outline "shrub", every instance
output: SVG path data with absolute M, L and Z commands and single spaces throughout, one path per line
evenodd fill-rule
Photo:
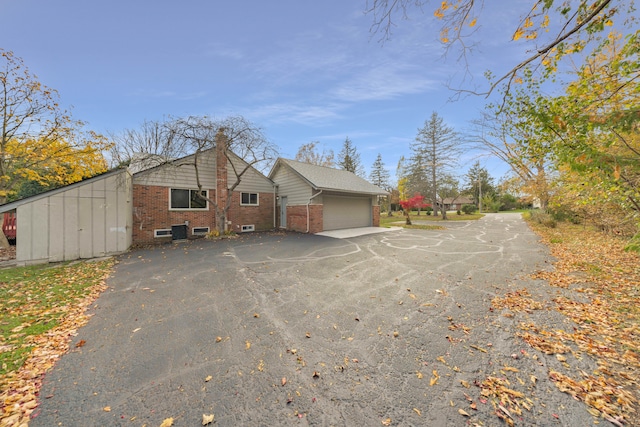
M 628 252 L 636 252 L 640 253 L 640 232 L 638 232 L 628 243 L 625 247 L 624 250 Z
M 457 211 L 457 215 L 461 215 L 461 211 L 459 208 Z
M 546 227 L 551 228 L 555 228 L 557 225 L 557 221 L 548 213 L 544 211 L 538 210 L 531 210 L 527 215 L 531 220 L 536 222 Z
M 472 204 L 466 204 L 462 206 L 462 212 L 463 212 L 468 215 L 475 213 L 476 210 L 476 206 Z

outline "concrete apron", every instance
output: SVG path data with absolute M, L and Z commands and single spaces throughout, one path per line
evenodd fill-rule
M 339 239 L 343 239 L 355 237 L 364 235 L 380 233 L 401 230 L 402 227 L 361 227 L 357 228 L 351 228 L 347 229 L 333 230 L 316 233 L 316 235 L 330 237 Z

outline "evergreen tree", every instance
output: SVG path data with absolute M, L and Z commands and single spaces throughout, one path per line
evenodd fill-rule
M 348 136 L 345 140 L 342 150 L 339 154 L 337 164 L 341 169 L 349 171 L 361 177 L 364 177 L 364 170 L 361 163 L 360 156 L 355 147 L 352 143 Z
M 471 195 L 476 206 L 479 206 L 480 198 L 485 195 L 494 195 L 496 192 L 494 182 L 494 178 L 490 176 L 486 168 L 482 167 L 479 161 L 476 161 L 472 167 L 470 168 L 465 176 L 466 180 L 466 184 L 465 193 Z
M 369 181 L 379 187 L 388 191 L 390 187 L 389 181 L 390 175 L 385 166 L 382 160 L 380 152 L 372 166 L 371 171 L 369 178 Z

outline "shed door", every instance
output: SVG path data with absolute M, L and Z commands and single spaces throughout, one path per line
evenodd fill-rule
M 372 225 L 371 214 L 372 209 L 371 204 L 371 199 L 368 197 L 351 197 L 329 196 L 323 196 L 323 230 L 331 230 L 348 228 L 365 227 Z

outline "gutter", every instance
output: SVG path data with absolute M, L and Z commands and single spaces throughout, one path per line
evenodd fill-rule
M 313 195 L 309 198 L 309 200 L 306 205 L 307 215 L 307 224 L 306 233 L 309 233 L 310 221 L 309 206 L 312 200 L 313 199 L 321 194 L 323 190 L 321 189 L 320 188 L 319 192 Z

